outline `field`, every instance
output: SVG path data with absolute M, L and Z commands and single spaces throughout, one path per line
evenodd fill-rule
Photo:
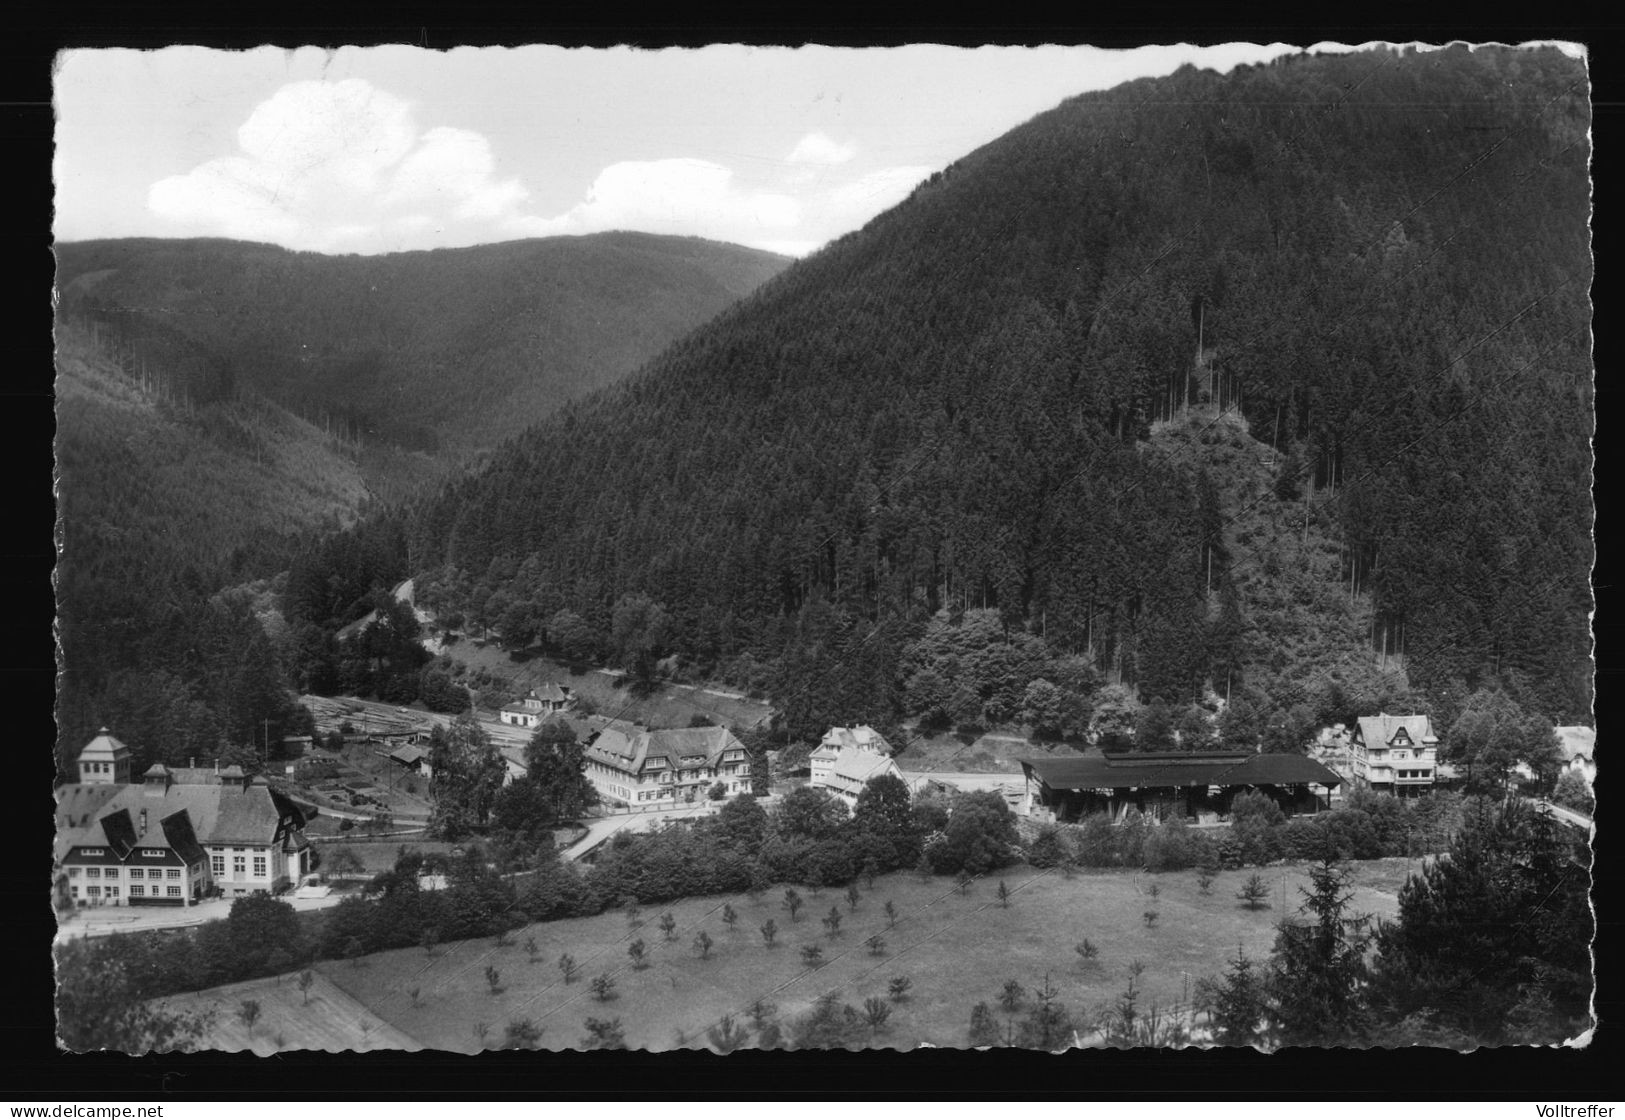
M 159 1002 L 169 1010 L 186 1013 L 213 1012 L 212 1023 L 202 1039 L 202 1049 L 234 1051 L 249 1049 L 262 1056 L 285 1050 L 321 1050 L 328 1051 L 421 1049 L 419 1043 L 371 1013 L 317 972 L 307 997 L 297 987 L 297 974 L 240 983 L 172 997 Z M 251 1033 L 237 1014 L 242 1001 L 251 999 L 258 1002 L 262 1012 Z
M 1030 990 L 1049 974 L 1075 1018 L 1091 1017 L 1123 990 L 1132 961 L 1143 961 L 1141 1009 L 1185 1003 L 1197 978 L 1219 974 L 1240 945 L 1255 959 L 1268 955 L 1284 897 L 1295 911 L 1306 879 L 1301 865 L 1260 871 L 1273 890 L 1268 908 L 1248 911 L 1234 896 L 1250 871 L 1225 871 L 1203 896 L 1192 871 L 1154 875 L 1126 872 L 1081 872 L 1072 879 L 1019 866 L 1003 876 L 1013 895 L 1007 910 L 996 901 L 997 877 L 984 878 L 961 896 L 948 881 L 898 874 L 881 877 L 849 914 L 842 890 L 809 891 L 798 921 L 782 907 L 782 887 L 761 896 L 695 899 L 645 911 L 635 934 L 621 912 L 525 927 L 503 948 L 488 940 L 444 944 L 430 957 L 420 949 L 391 951 L 350 962 L 323 962 L 318 972 L 374 1020 L 429 1048 L 471 1052 L 480 1048 L 475 1024 L 487 1023 L 494 1046 L 508 1020 L 527 1016 L 545 1030 L 540 1045 L 551 1050 L 577 1046 L 587 1017 L 619 1017 L 630 1046 L 657 1049 L 704 1044 L 704 1031 L 725 1012 L 741 1012 L 760 996 L 776 1003 L 784 1020 L 802 1014 L 825 991 L 858 1006 L 900 975 L 913 982 L 876 1044 L 907 1049 L 921 1043 L 962 1047 L 971 1009 L 979 1000 L 994 1003 L 1005 980 L 1014 978 Z M 1384 917 L 1393 917 L 1406 860 L 1357 863 L 1355 909 Z M 304 1008 L 294 998 L 284 1034 L 305 1040 L 304 1019 L 323 1046 L 332 1033 L 327 1003 Z M 616 997 L 600 1003 L 588 983 L 602 972 L 616 979 Z M 650 964 L 633 970 L 625 946 L 635 935 L 648 945 Z M 821 944 L 826 962 L 816 970 L 803 967 L 800 948 Z M 580 974 L 566 985 L 556 963 L 565 952 L 577 960 Z M 1098 960 L 1085 965 L 1073 948 L 1086 937 L 1100 948 Z M 839 933 L 829 937 L 820 921 L 837 904 L 844 917 Z M 667 908 L 678 922 L 674 940 L 665 940 L 656 923 Z M 708 959 L 702 959 L 691 943 L 702 928 L 715 940 Z M 776 946 L 767 947 L 758 929 L 770 917 L 780 927 Z M 732 903 L 741 918 L 731 933 L 720 918 L 724 903 Z M 878 932 L 887 942 L 883 955 L 873 955 L 863 942 Z M 883 909 L 888 899 L 898 908 L 898 925 L 888 931 Z M 483 971 L 497 968 L 500 991 L 493 996 Z M 534 964 L 524 946 L 530 936 L 537 942 Z M 1153 927 L 1143 920 L 1147 909 L 1159 914 Z

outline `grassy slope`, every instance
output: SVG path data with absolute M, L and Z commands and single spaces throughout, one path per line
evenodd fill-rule
M 775 889 L 756 901 L 744 896 L 684 900 L 669 907 L 677 921 L 676 940 L 664 941 L 655 923 L 662 911 L 651 907 L 634 933 L 620 913 L 534 925 L 515 932 L 513 944 L 498 949 L 489 939 L 447 944 L 430 957 L 417 948 L 391 951 L 350 962 L 324 962 L 317 971 L 381 1024 L 430 1048 L 467 1052 L 476 1050 L 475 1022 L 491 1024 L 495 1043 L 509 1019 L 527 1016 L 546 1029 L 541 1044 L 551 1050 L 577 1047 L 586 1017 L 620 1017 L 629 1046 L 667 1050 L 682 1030 L 692 1045 L 723 1012 L 740 1012 L 761 996 L 777 1003 L 784 1019 L 803 1013 L 825 991 L 857 1006 L 870 995 L 884 995 L 890 977 L 909 976 L 914 987 L 875 1044 L 906 1049 L 923 1043 L 962 1047 L 972 1006 L 983 999 L 995 1004 L 1004 980 L 1014 978 L 1031 990 L 1048 972 L 1075 1018 L 1091 1017 L 1123 990 L 1131 961 L 1144 961 L 1140 1007 L 1178 1005 L 1199 976 L 1219 974 L 1240 943 L 1255 959 L 1268 955 L 1281 909 L 1282 877 L 1290 907 L 1297 907 L 1304 868 L 1296 865 L 1264 871 L 1273 891 L 1269 908 L 1250 912 L 1233 898 L 1247 872 L 1223 872 L 1206 897 L 1198 891 L 1194 871 L 1152 876 L 1123 872 L 1090 872 L 1071 879 L 1018 866 L 1004 874 L 1014 893 L 1009 909 L 998 907 L 994 878 L 983 879 L 962 897 L 942 878 L 923 883 L 909 874 L 881 877 L 831 939 L 818 921 L 842 896 L 831 889 L 809 898 L 798 922 L 791 921 Z M 1355 910 L 1392 918 L 1407 861 L 1383 860 L 1356 864 Z M 308 1038 L 323 1044 L 334 1029 L 328 1012 L 311 1007 L 307 1032 L 296 999 L 281 1029 L 293 1048 Z M 593 998 L 587 980 L 604 971 L 616 977 L 619 995 L 606 1004 Z M 624 947 L 636 935 L 649 945 L 651 966 L 632 970 Z M 801 965 L 799 948 L 815 942 L 825 946 L 826 965 L 810 973 Z M 1086 936 L 1101 948 L 1096 965 L 1083 967 L 1072 947 Z M 563 952 L 576 958 L 582 973 L 567 986 L 555 964 Z M 709 959 L 702 961 L 690 944 L 701 928 L 716 940 Z M 771 916 L 781 928 L 776 947 L 767 948 L 757 930 Z M 877 931 L 888 940 L 885 956 L 871 956 L 863 941 Z M 726 901 L 741 914 L 737 929 L 730 934 L 719 917 Z M 493 997 L 483 975 L 487 964 L 499 969 L 501 991 Z M 882 906 L 895 903 L 901 920 L 887 932 Z M 528 936 L 537 939 L 537 960 L 532 964 L 523 945 Z M 1155 928 L 1147 928 L 1141 915 L 1151 907 L 1160 914 Z M 220 989 L 189 998 L 218 1004 Z M 1154 904 L 1143 891 L 1154 881 L 1161 891 Z M 422 1005 L 414 1008 L 407 989 L 418 985 Z

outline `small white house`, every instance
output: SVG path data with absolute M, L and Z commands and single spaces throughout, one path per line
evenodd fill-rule
M 891 747 L 883 737 L 870 726 L 861 725 L 848 728 L 831 728 L 809 759 L 812 786 L 824 789 L 845 801 L 850 806 L 855 804 L 858 796 L 868 782 L 885 775 L 901 777 L 901 772 L 893 760 Z
M 549 683 L 531 691 L 519 701 L 505 706 L 500 710 L 499 718 L 502 723 L 525 728 L 535 728 L 548 716 L 565 710 L 570 702 L 570 689 L 555 683 Z

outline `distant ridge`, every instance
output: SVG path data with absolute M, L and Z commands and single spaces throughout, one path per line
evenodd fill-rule
M 57 247 L 62 315 L 93 322 L 153 368 L 166 368 L 199 402 L 229 396 L 241 384 L 323 424 L 343 425 L 356 438 L 417 450 L 473 450 L 494 445 L 569 400 L 612 383 L 782 269 L 790 261 L 773 253 L 698 239 L 620 232 L 367 256 L 333 256 L 223 239 L 129 239 L 61 243 Z

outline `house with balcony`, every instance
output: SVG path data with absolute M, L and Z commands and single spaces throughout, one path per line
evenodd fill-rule
M 892 747 L 877 731 L 865 724 L 854 727 L 836 727 L 829 730 L 809 757 L 810 784 L 840 798 L 850 806 L 854 806 L 858 796 L 869 781 L 887 775 L 901 778 L 901 772 L 892 758 Z
M 499 713 L 499 718 L 502 723 L 520 727 L 534 729 L 548 716 L 565 710 L 570 702 L 570 690 L 555 683 L 549 683 L 532 690 L 517 702 L 504 706 Z
M 705 800 L 711 787 L 720 781 L 729 796 L 751 792 L 750 762 L 743 744 L 726 729 L 721 726 L 647 731 L 613 725 L 598 731 L 587 743 L 587 775 L 605 802 L 622 802 L 634 808 L 681 805 Z
M 224 769 L 170 768 L 158 763 L 149 768 L 138 783 L 119 782 L 118 758 L 128 759 L 128 749 L 103 730 L 80 757 L 80 781 L 57 790 L 55 859 L 62 902 L 69 907 L 140 905 L 190 906 L 215 893 L 231 897 L 263 892 L 272 894 L 296 883 L 310 868 L 310 849 L 303 832 L 306 818 L 294 803 L 234 765 Z
M 1381 712 L 1377 717 L 1359 717 L 1350 738 L 1349 759 L 1351 777 L 1356 786 L 1407 797 L 1431 791 L 1438 780 L 1437 750 L 1439 741 L 1427 715 L 1391 715 Z

